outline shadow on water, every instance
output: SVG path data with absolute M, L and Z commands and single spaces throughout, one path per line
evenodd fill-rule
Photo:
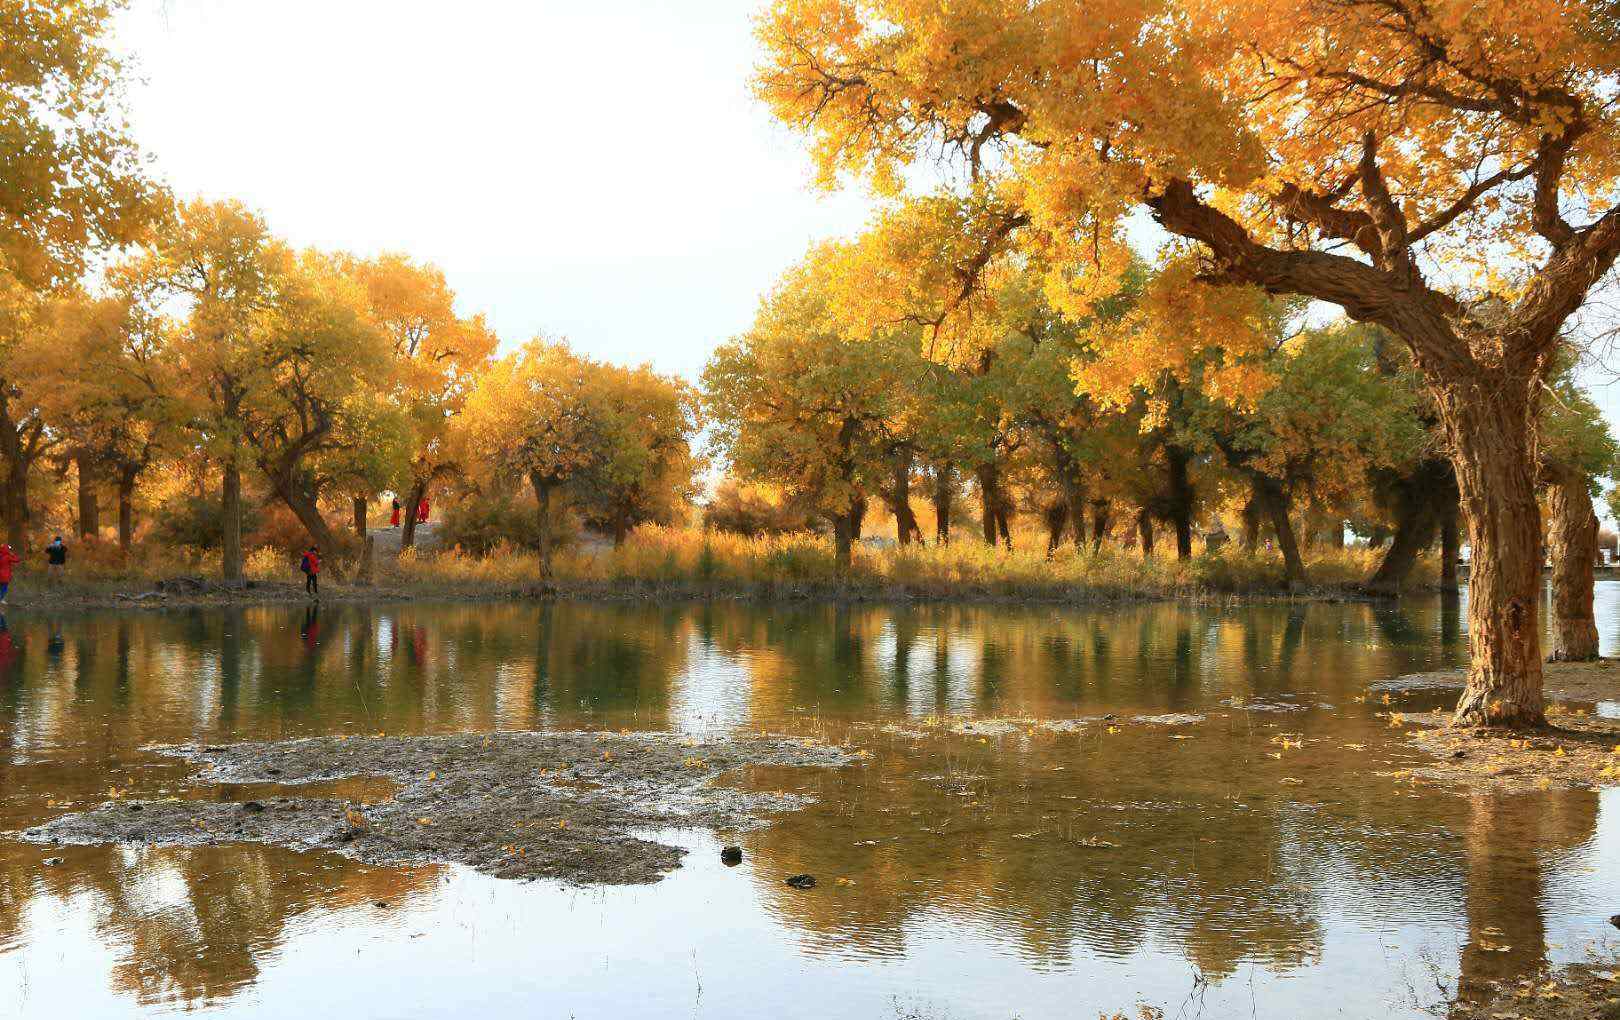
M 365 732 L 416 733 L 525 728 L 780 731 L 855 743 L 871 755 L 860 767 L 743 780 L 814 793 L 817 803 L 743 836 L 745 866 L 728 870 L 711 861 L 713 836 L 688 833 L 689 865 L 653 889 L 580 891 L 498 882 L 450 869 L 374 870 L 337 857 L 267 847 L 69 848 L 49 867 L 40 848 L 0 842 L 0 1001 L 16 990 L 29 1015 L 127 1015 L 203 1006 L 224 1015 L 284 1015 L 286 1003 L 349 1001 L 343 955 L 376 954 L 361 1012 L 456 1016 L 454 989 L 474 959 L 488 1013 L 747 1016 L 889 1015 L 907 1001 L 950 1016 L 1088 1016 L 1147 1004 L 1282 1017 L 1334 1000 L 1354 1015 L 1403 1015 L 1578 954 L 1616 905 L 1601 898 L 1620 876 L 1615 800 L 1586 791 L 1506 798 L 1457 796 L 1398 778 L 1411 752 L 1363 696 L 1367 682 L 1457 663 L 1464 653 L 1463 607 L 1436 599 L 1400 605 L 1135 606 L 1093 611 L 970 607 L 517 605 L 267 607 L 0 618 L 0 829 L 16 829 L 115 796 L 228 796 L 187 785 L 185 768 L 141 750 L 149 744 Z M 813 894 L 785 887 L 781 876 L 809 869 L 822 878 Z M 635 967 L 635 982 L 603 976 L 616 966 Z M 806 998 L 783 973 L 815 984 Z M 1201 721 L 1141 721 L 1176 712 Z

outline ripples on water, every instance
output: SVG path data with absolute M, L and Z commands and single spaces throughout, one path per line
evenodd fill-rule
M 682 869 L 657 886 L 583 890 L 504 882 L 446 867 L 391 871 L 269 847 L 65 849 L 61 867 L 41 867 L 42 849 L 0 842 L 0 1017 L 107 1017 L 196 1010 L 229 1017 L 343 1016 L 1086 1017 L 1152 1003 L 1173 1016 L 1417 1015 L 1442 985 L 1467 987 L 1579 956 L 1620 906 L 1620 804 L 1611 790 L 1503 798 L 1459 796 L 1385 777 L 1411 758 L 1363 688 L 1399 673 L 1456 665 L 1465 653 L 1459 610 L 1426 600 L 1397 608 L 1342 605 L 1053 609 L 556 605 L 346 606 L 47 616 L 13 611 L 0 641 L 0 829 L 20 828 L 119 791 L 146 798 L 185 790 L 185 767 L 141 753 L 143 744 L 345 733 L 560 728 L 786 731 L 858 744 L 872 757 L 857 769 L 755 775 L 744 781 L 815 792 L 819 804 L 739 837 L 748 854 L 741 868 L 723 868 L 714 835 L 686 832 L 668 837 L 694 850 Z M 1616 644 L 1620 586 L 1605 581 L 1598 594 L 1606 651 Z M 810 893 L 785 888 L 782 876 L 806 870 L 822 879 Z M 1203 717 L 1179 726 L 1133 720 L 1174 713 Z M 1042 722 L 1115 715 L 1079 728 Z

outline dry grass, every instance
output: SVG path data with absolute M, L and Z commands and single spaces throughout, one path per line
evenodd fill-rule
M 754 538 L 682 528 L 638 528 L 620 548 L 585 545 L 555 555 L 553 576 L 556 583 L 596 586 L 686 586 L 771 589 L 832 586 L 843 589 L 899 589 L 914 595 L 948 597 L 954 594 L 1017 597 L 1085 593 L 1106 597 L 1265 593 L 1283 588 L 1282 559 L 1273 553 L 1252 555 L 1229 549 L 1177 562 L 1172 549 L 1160 549 L 1145 559 L 1139 552 L 1109 546 L 1095 553 L 1065 547 L 1049 557 L 1041 540 L 1029 535 L 1011 551 L 966 538 L 946 546 L 858 545 L 848 574 L 839 573 L 829 538 L 806 534 Z M 535 553 L 506 548 L 478 558 L 455 549 L 436 553 L 404 552 L 393 572 L 406 584 L 452 587 L 514 586 L 532 583 L 540 576 Z M 1352 587 L 1371 573 L 1378 554 L 1365 549 L 1322 550 L 1310 562 L 1312 586 L 1329 590 Z M 1432 562 L 1421 565 L 1417 583 L 1433 583 L 1436 568 Z

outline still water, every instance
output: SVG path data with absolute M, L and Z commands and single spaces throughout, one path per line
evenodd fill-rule
M 691 851 L 683 867 L 655 886 L 585 889 L 501 881 L 449 866 L 391 870 L 262 846 L 45 848 L 0 841 L 0 1017 L 59 1018 L 195 1014 L 228 1017 L 1093 1017 L 1153 1005 L 1172 1017 L 1420 1016 L 1447 994 L 1583 956 L 1620 906 L 1620 790 L 1472 798 L 1391 776 L 1414 759 L 1365 686 L 1401 673 L 1454 666 L 1466 653 L 1459 609 L 1423 600 L 1400 605 L 1143 606 L 1099 609 L 550 605 L 341 606 L 47 615 L 14 611 L 0 640 L 0 830 L 17 830 L 108 797 L 186 794 L 187 767 L 142 751 L 147 744 L 349 733 L 559 728 L 788 732 L 853 743 L 871 754 L 860 766 L 749 779 L 816 795 L 817 804 L 742 835 L 744 865 L 724 868 L 711 833 L 663 834 Z M 1620 584 L 1603 582 L 1597 595 L 1606 655 L 1620 643 Z M 962 720 L 1063 720 L 1108 714 L 1117 720 L 1080 729 L 977 722 L 973 732 L 951 732 Z M 1136 721 L 1170 712 L 1203 717 L 1177 727 Z M 788 889 L 783 876 L 814 872 L 817 890 Z

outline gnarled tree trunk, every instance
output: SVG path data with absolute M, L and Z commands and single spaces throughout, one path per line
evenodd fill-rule
M 1514 380 L 1505 373 L 1487 383 L 1465 383 L 1434 387 L 1451 448 L 1472 550 L 1468 629 L 1471 657 L 1466 686 L 1453 719 L 1455 724 L 1529 726 L 1545 723 L 1538 601 L 1542 552 L 1532 450 L 1534 431 L 1533 388 L 1528 378 Z
M 1274 479 L 1258 475 L 1254 477 L 1254 498 L 1273 526 L 1285 564 L 1285 578 L 1290 587 L 1307 584 L 1308 578 L 1289 511 L 1290 499 L 1286 489 Z
M 922 539 L 921 530 L 910 502 L 911 481 L 914 459 L 910 452 L 904 451 L 896 456 L 891 490 L 887 494 L 892 514 L 895 518 L 898 544 L 904 546 Z
M 352 503 L 352 517 L 355 534 L 363 540 L 367 534 L 367 517 L 368 499 L 364 496 L 354 496 Z
M 404 515 L 401 539 L 401 549 L 413 548 L 417 522 L 416 518 L 417 510 L 425 494 L 426 488 L 425 483 L 417 482 L 411 486 L 406 504 L 402 509 Z
M 322 565 L 335 581 L 344 581 L 344 571 L 338 561 L 339 542 L 335 534 L 320 512 L 316 499 L 297 478 L 285 473 L 280 473 L 271 476 L 272 486 L 285 505 L 292 511 L 323 555 Z
M 1552 569 L 1551 579 L 1552 613 L 1549 661 L 1590 661 L 1598 658 L 1598 637 L 1593 608 L 1594 564 L 1597 553 L 1598 524 L 1584 474 L 1570 469 L 1561 469 L 1554 472 L 1547 491 L 1549 514 L 1548 550 Z
M 1151 558 L 1153 553 L 1154 534 L 1152 519 L 1147 510 L 1143 508 L 1137 515 L 1137 527 L 1142 555 L 1144 559 Z

